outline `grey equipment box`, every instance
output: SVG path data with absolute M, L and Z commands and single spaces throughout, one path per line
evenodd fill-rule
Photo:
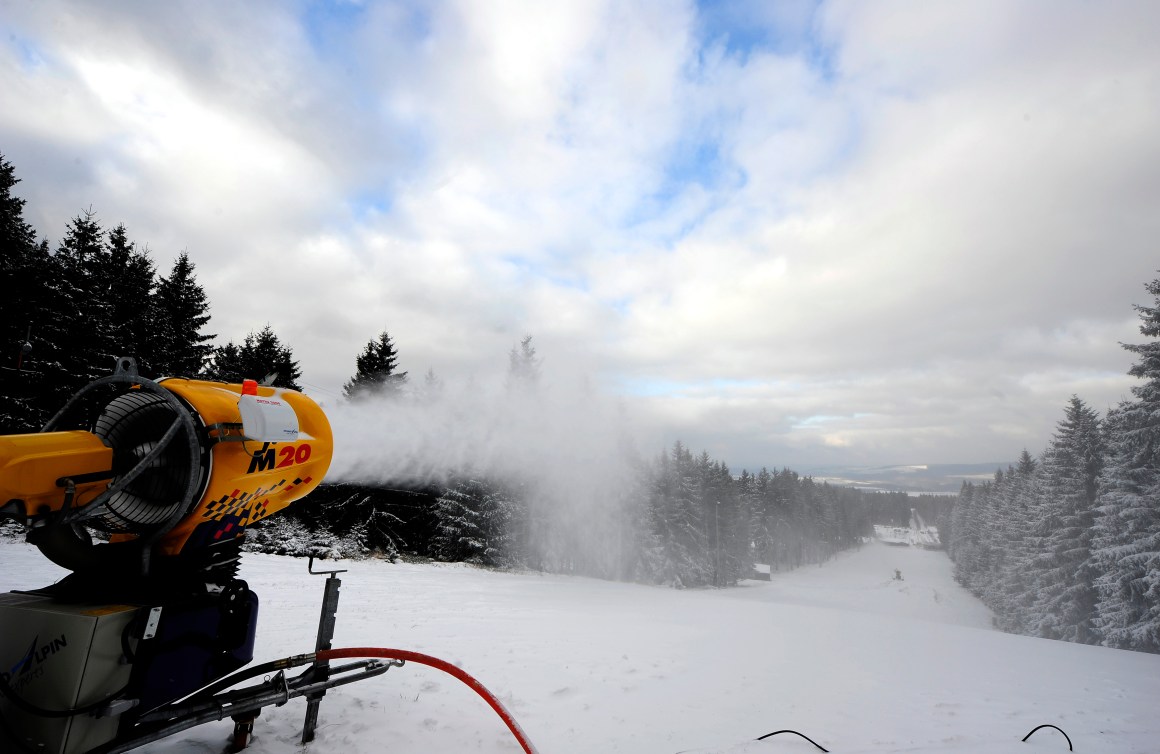
M 124 688 L 129 680 L 131 665 L 123 659 L 122 636 L 141 607 L 126 605 L 99 605 L 66 603 L 43 596 L 12 592 L 0 595 L 0 672 L 15 695 L 38 707 L 49 710 L 79 709 L 109 697 Z M 119 715 L 98 718 L 91 714 L 57 717 L 35 716 L 15 707 L 7 698 L 0 694 L 0 711 L 4 725 L 0 730 L 0 751 L 19 751 L 27 749 L 48 754 L 78 754 L 114 739 L 117 733 Z M 18 739 L 17 746 L 2 730 L 11 731 Z

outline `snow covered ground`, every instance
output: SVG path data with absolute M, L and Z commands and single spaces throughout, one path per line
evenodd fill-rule
M 682 591 L 551 575 L 498 573 L 460 565 L 346 562 L 335 646 L 383 646 L 421 651 L 459 664 L 500 696 L 542 752 L 621 752 L 634 754 L 815 752 L 807 741 L 786 735 L 755 743 L 754 738 L 782 728 L 796 728 L 833 752 L 1066 752 L 1067 744 L 1055 730 L 1042 730 L 1025 745 L 1018 740 L 1039 723 L 1052 723 L 1068 731 L 1078 752 L 1156 752 L 1160 746 L 1160 657 L 1014 636 L 991 630 L 989 612 L 954 583 L 945 553 L 872 544 L 819 567 L 809 567 L 729 590 Z M 519 748 L 493 712 L 466 687 L 432 669 L 410 665 L 331 692 L 321 704 L 317 741 L 303 748 L 298 742 L 305 705 L 301 700 L 262 712 L 250 750 L 257 754 L 293 751 L 330 753 L 513 752 Z M 323 577 L 307 575 L 305 561 L 248 553 L 242 573 L 262 599 L 257 661 L 313 650 Z M 22 542 L 0 542 L 6 589 L 41 587 L 63 574 Z M 233 723 L 207 724 L 148 748 L 169 754 L 221 752 Z

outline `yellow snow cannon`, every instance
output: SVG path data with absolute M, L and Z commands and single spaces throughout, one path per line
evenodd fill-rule
M 102 578 L 184 574 L 205 576 L 217 569 L 235 569 L 241 541 L 247 526 L 283 509 L 315 488 L 324 477 L 332 458 L 333 440 L 329 423 L 318 403 L 296 391 L 259 385 L 251 379 L 236 385 L 175 377 L 153 381 L 138 376 L 133 359 L 120 359 L 116 373 L 87 385 L 38 433 L 0 437 L 0 516 L 17 519 L 29 527 L 28 537 L 50 560 L 79 574 L 102 573 Z M 85 528 L 107 533 L 108 543 L 95 543 Z
M 295 391 L 261 386 L 251 379 L 237 385 L 172 377 L 153 381 L 138 376 L 135 361 L 123 357 L 112 375 L 96 380 L 75 394 L 40 433 L 0 436 L 0 517 L 16 519 L 28 526 L 28 538 L 47 558 L 73 572 L 46 588 L 0 594 L 0 751 L 30 750 L 64 754 L 123 749 L 114 744 L 118 736 L 143 744 L 154 739 L 155 728 L 142 724 L 142 717 L 238 670 L 253 659 L 259 599 L 237 575 L 246 527 L 284 508 L 318 486 L 328 469 L 334 445 L 326 415 L 312 399 Z M 185 717 L 190 724 L 199 720 L 200 708 Z

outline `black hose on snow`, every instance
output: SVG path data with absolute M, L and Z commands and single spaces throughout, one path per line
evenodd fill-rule
M 788 729 L 778 730 L 761 736 L 754 740 L 762 740 L 784 733 L 791 733 L 804 739 L 826 754 L 829 754 L 828 750 L 823 747 L 819 744 L 803 734 L 797 731 Z
M 1067 741 L 1069 747 L 1069 751 L 1074 751 L 1071 740 L 1067 733 L 1057 726 L 1050 724 L 1042 724 L 1030 731 L 1022 740 L 1022 742 L 1026 742 L 1034 733 L 1043 728 L 1053 728 L 1060 732 Z

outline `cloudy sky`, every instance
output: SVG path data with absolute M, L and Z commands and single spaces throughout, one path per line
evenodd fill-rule
M 735 466 L 1006 461 L 1042 449 L 1073 392 L 1101 411 L 1129 393 L 1131 356 L 1118 343 L 1140 341 L 1133 303 L 1150 303 L 1142 286 L 1160 270 L 1160 6 L 1154 2 L 550 2 L 507 0 L 432 2 L 75 2 L 0 0 L 0 152 L 16 167 L 28 220 L 55 246 L 69 219 L 90 207 L 107 227 L 121 222 L 164 271 L 186 249 L 213 304 L 212 333 L 235 342 L 268 323 L 296 353 L 308 391 L 324 400 L 338 393 L 363 345 L 385 328 L 397 342 L 403 369 L 455 380 L 500 372 L 521 335 L 533 333 L 549 385 L 581 376 L 588 387 L 618 397 L 657 448 L 677 437 Z

